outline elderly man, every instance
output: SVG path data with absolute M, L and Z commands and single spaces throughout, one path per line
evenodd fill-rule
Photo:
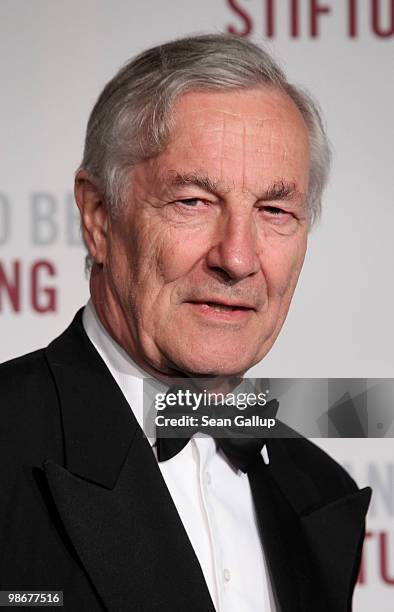
M 283 325 L 304 259 L 309 227 L 318 213 L 329 161 L 329 151 L 317 108 L 308 96 L 290 84 L 266 52 L 246 41 L 222 34 L 185 38 L 146 51 L 126 65 L 104 88 L 90 116 L 82 164 L 76 175 L 75 192 L 91 269 L 91 300 L 62 335 L 46 348 L 1 366 L 0 588 L 6 590 L 63 591 L 65 610 L 240 612 L 344 612 L 349 610 L 359 565 L 369 490 L 359 491 L 347 473 L 306 439 L 261 440 L 243 471 L 211 436 L 195 437 L 164 461 L 142 430 L 142 378 L 149 376 L 168 386 L 178 377 L 209 377 L 212 381 L 243 374 L 267 354 Z

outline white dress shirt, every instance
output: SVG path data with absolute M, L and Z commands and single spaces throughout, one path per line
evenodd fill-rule
M 214 439 L 208 436 L 192 438 L 182 451 L 168 461 L 158 463 L 160 469 L 201 567 L 213 602 L 217 612 L 275 612 L 263 551 L 260 540 L 248 478 L 240 471 L 235 470 L 216 446 Z M 87 334 L 123 393 L 141 427 L 143 420 L 143 378 L 148 376 L 109 335 L 98 318 L 90 300 L 83 312 L 83 324 Z M 265 463 L 269 462 L 267 448 L 263 447 L 262 454 Z M 154 441 L 150 439 L 152 450 L 155 454 Z

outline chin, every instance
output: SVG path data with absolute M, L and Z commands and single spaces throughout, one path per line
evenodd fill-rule
M 179 372 L 181 376 L 232 376 L 241 375 L 261 360 L 272 345 L 271 338 L 267 339 L 257 338 L 255 334 L 244 334 L 242 338 L 227 337 L 223 334 L 190 333 L 186 336 L 179 331 L 177 335 L 166 336 L 163 342 L 158 343 L 159 353 L 164 359 L 161 365 L 165 365 L 170 372 Z
M 189 355 L 183 359 L 177 359 L 177 369 L 181 371 L 188 376 L 193 377 L 232 376 L 240 376 L 257 362 L 251 357 L 235 358 L 236 352 L 230 356 L 215 356 L 205 354 L 197 355 L 193 355 L 192 359 Z

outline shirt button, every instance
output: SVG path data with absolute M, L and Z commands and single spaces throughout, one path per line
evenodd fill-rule
M 231 574 L 229 569 L 224 569 L 223 573 L 224 579 L 227 582 L 229 582 L 231 578 Z
M 207 485 L 210 485 L 212 481 L 211 474 L 208 472 L 206 472 L 205 475 L 205 481 Z

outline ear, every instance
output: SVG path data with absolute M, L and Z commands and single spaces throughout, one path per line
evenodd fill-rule
M 79 170 L 76 175 L 74 188 L 75 198 L 80 212 L 81 220 L 81 226 L 84 240 L 90 255 L 96 263 L 101 264 L 105 262 L 107 251 L 107 236 L 108 214 L 103 198 L 96 185 L 87 172 L 83 170 Z

